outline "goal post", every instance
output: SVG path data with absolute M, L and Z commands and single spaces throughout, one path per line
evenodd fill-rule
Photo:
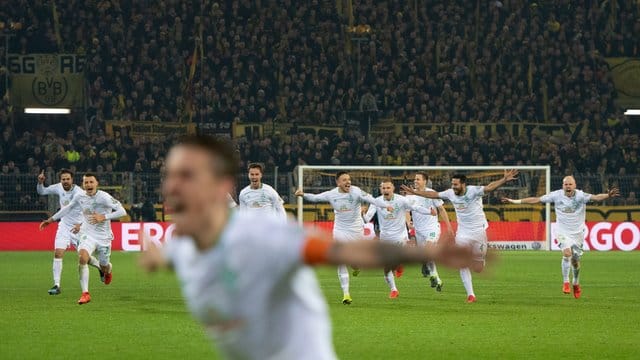
M 308 193 L 318 193 L 335 188 L 335 174 L 339 171 L 346 171 L 351 175 L 352 183 L 375 196 L 379 195 L 378 187 L 382 179 L 391 178 L 395 185 L 397 194 L 401 184 L 412 184 L 416 172 L 425 172 L 429 177 L 428 186 L 437 191 L 443 191 L 449 188 L 451 176 L 458 173 L 466 175 L 468 185 L 486 185 L 501 178 L 505 169 L 518 169 L 520 174 L 517 179 L 504 185 L 492 193 L 483 198 L 485 213 L 489 222 L 489 239 L 491 248 L 509 250 L 538 249 L 551 250 L 551 204 L 538 205 L 518 204 L 505 205 L 500 203 L 500 197 L 521 198 L 542 195 L 551 191 L 550 166 L 365 166 L 329 166 L 299 165 L 297 169 L 297 189 L 302 189 Z M 298 223 L 321 223 L 326 225 L 333 222 L 333 212 L 329 205 L 321 203 L 305 203 L 302 197 L 298 197 L 296 210 Z M 455 214 L 450 203 L 444 201 L 450 220 L 455 223 Z

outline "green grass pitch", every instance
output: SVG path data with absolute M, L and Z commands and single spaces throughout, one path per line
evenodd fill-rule
M 388 289 L 380 270 L 367 270 L 351 281 L 352 306 L 340 304 L 341 294 L 334 268 L 322 268 L 317 272 L 331 312 L 336 350 L 341 359 L 450 359 L 473 358 L 501 359 L 510 358 L 566 359 L 639 358 L 640 351 L 640 252 L 585 253 L 582 272 L 583 297 L 579 300 L 561 293 L 560 253 L 539 252 L 501 253 L 500 261 L 487 276 L 473 276 L 478 303 L 466 305 L 464 291 L 457 272 L 441 271 L 445 285 L 442 293 L 437 293 L 427 285 L 417 266 L 407 268 L 403 277 L 397 280 L 401 296 L 395 300 L 387 299 Z M 113 253 L 114 281 L 109 287 L 100 284 L 96 270 L 91 268 L 90 288 L 93 302 L 79 307 L 76 302 L 80 294 L 75 254 L 68 252 L 65 258 L 61 296 L 49 296 L 46 291 L 51 285 L 51 252 L 0 252 L 0 359 L 66 359 L 85 358 L 108 359 L 191 359 L 216 358 L 216 354 L 198 324 L 186 313 L 175 278 L 167 273 L 149 276 L 136 269 L 136 254 Z

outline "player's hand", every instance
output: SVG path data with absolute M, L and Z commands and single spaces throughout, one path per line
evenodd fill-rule
M 71 232 L 71 233 L 76 234 L 80 231 L 81 224 L 76 224 L 72 227 Z
M 519 172 L 517 169 L 508 169 L 510 170 L 505 169 L 504 174 L 504 178 L 506 182 L 511 181 L 517 179 L 517 174 L 518 176 Z
M 138 259 L 138 265 L 144 270 L 148 272 L 154 272 L 167 265 L 167 262 L 163 254 L 160 246 L 153 241 L 150 240 L 147 235 L 140 231 L 139 235 L 141 247 L 141 253 Z
M 437 214 L 438 214 L 436 209 L 432 207 L 430 207 L 432 217 L 433 216 L 437 216 Z
M 610 198 L 614 197 L 618 197 L 620 196 L 620 192 L 618 188 L 616 187 L 612 187 L 612 188 L 608 190 L 608 195 Z
M 39 184 L 43 184 L 44 183 L 46 178 L 45 175 L 45 171 L 43 168 L 39 174 L 37 178 Z
M 44 221 L 41 222 L 39 226 L 39 230 L 41 231 L 47 226 L 53 222 L 54 221 L 50 218 L 49 218 Z
M 505 197 L 503 197 L 502 199 L 501 197 L 501 202 L 507 204 L 512 204 L 513 202 L 513 200 L 509 198 Z
M 106 219 L 105 215 L 96 213 L 95 213 L 88 215 L 88 217 L 87 218 L 90 224 L 94 225 L 98 223 L 104 222 Z
M 401 190 L 405 191 L 408 194 L 415 194 L 415 190 L 412 188 L 406 185 L 403 184 L 400 186 Z
M 297 191 L 296 189 L 295 196 L 303 196 L 304 194 L 303 190 L 302 189 L 298 189 Z

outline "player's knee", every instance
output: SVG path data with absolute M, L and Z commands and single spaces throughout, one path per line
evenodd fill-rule
M 81 265 L 85 265 L 88 264 L 89 260 L 89 255 L 87 251 L 83 250 L 82 249 L 79 253 L 79 262 Z
M 563 249 L 563 256 L 566 257 L 572 257 L 572 252 L 570 248 L 565 248 L 567 249 Z
M 474 272 L 479 273 L 483 271 L 484 269 L 484 262 L 475 262 L 471 267 Z
M 54 258 L 58 259 L 62 259 L 64 256 L 64 250 L 62 249 L 55 249 L 54 254 Z

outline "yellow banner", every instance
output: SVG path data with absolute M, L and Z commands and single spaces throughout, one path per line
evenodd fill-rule
M 618 101 L 620 105 L 627 106 L 631 105 L 640 106 L 640 89 L 637 85 L 640 81 L 640 59 L 636 58 L 621 58 L 605 58 L 608 64 L 610 69 L 614 84 L 618 94 Z
M 154 137 L 165 136 L 169 134 L 184 135 L 196 133 L 196 124 L 192 123 L 171 123 L 123 121 L 107 121 L 105 125 L 105 133 L 108 135 L 113 135 L 116 131 L 121 133 L 126 132 L 129 136 L 134 137 L 144 136 L 149 137 Z
M 70 54 L 38 54 L 20 55 L 10 54 L 7 59 L 11 85 L 10 89 L 10 101 L 13 106 L 22 107 L 58 107 L 75 108 L 83 106 L 84 94 L 84 76 L 85 56 Z
M 451 134 L 480 137 L 485 135 L 491 136 L 508 133 L 514 137 L 524 134 L 528 135 L 533 132 L 540 132 L 550 134 L 562 134 L 573 133 L 577 125 L 569 124 L 552 124 L 530 123 L 515 122 L 485 123 L 456 122 L 447 124 L 437 123 L 428 123 L 396 124 L 396 134 L 411 133 L 415 131 L 426 131 L 427 135 L 444 135 Z

